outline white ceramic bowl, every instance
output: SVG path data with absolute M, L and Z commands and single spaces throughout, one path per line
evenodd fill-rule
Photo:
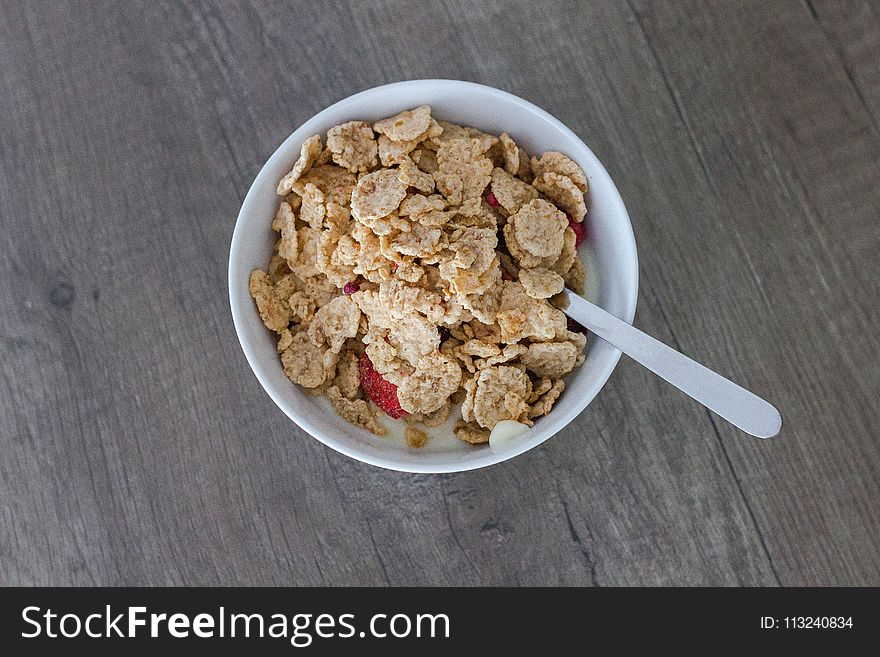
M 434 437 L 424 449 L 409 448 L 401 439 L 377 437 L 340 419 L 323 397 L 312 397 L 285 377 L 276 351 L 274 335 L 263 326 L 247 288 L 251 270 L 266 267 L 276 236 L 269 228 L 280 201 L 274 192 L 279 179 L 289 171 L 298 156 L 301 143 L 312 134 L 323 134 L 332 126 L 356 119 L 373 121 L 422 104 L 431 105 L 435 117 L 497 134 L 506 131 L 532 155 L 552 150 L 567 154 L 583 168 L 590 182 L 589 217 L 592 263 L 598 285 L 598 302 L 605 309 L 630 323 L 635 315 L 638 281 L 637 252 L 627 212 L 611 177 L 590 149 L 569 129 L 545 111 L 518 97 L 484 85 L 452 80 L 410 80 L 369 89 L 334 104 L 304 123 L 278 148 L 258 174 L 241 207 L 231 243 L 228 280 L 233 321 L 246 358 L 264 389 L 284 413 L 312 436 L 341 453 L 370 464 L 400 471 L 435 473 L 462 471 L 487 466 L 514 457 L 540 444 L 574 420 L 597 395 L 619 360 L 620 352 L 601 340 L 590 340 L 585 363 L 567 377 L 565 391 L 548 416 L 538 419 L 532 429 L 497 451 L 486 445 L 470 446 L 450 436 Z M 387 427 L 395 421 L 382 417 Z

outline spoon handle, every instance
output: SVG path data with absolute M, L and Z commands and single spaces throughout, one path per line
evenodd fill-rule
M 566 313 L 599 337 L 617 348 L 665 380 L 742 430 L 759 438 L 771 438 L 778 434 L 782 425 L 782 417 L 774 406 L 745 389 L 614 316 L 571 291 L 565 289 L 570 303 Z

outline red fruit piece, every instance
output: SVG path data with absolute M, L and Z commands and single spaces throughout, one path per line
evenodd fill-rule
M 566 316 L 567 324 L 567 330 L 572 332 L 576 332 L 580 333 L 587 334 L 588 330 L 582 325 L 571 317 Z
M 384 379 L 375 369 L 368 355 L 364 352 L 360 357 L 359 364 L 360 381 L 363 389 L 368 398 L 378 407 L 392 418 L 399 419 L 408 414 L 401 407 L 397 395 L 397 386 Z
M 493 208 L 499 208 L 499 203 L 497 199 L 491 189 L 487 189 L 485 195 L 485 199 L 488 204 Z
M 352 281 L 345 284 L 343 288 L 343 294 L 347 295 L 351 295 L 358 291 L 359 291 L 359 283 L 356 281 Z
M 576 247 L 583 243 L 587 237 L 586 225 L 582 222 L 576 222 L 569 214 L 568 217 L 569 224 L 576 236 Z

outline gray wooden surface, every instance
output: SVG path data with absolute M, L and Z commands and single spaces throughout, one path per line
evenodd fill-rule
M 647 2 L 360 2 L 243 3 L 1 3 L 0 18 L 0 584 L 392 584 L 753 585 L 880 584 L 880 449 L 878 415 L 880 340 L 880 10 L 874 2 Z M 375 469 L 329 451 L 289 422 L 262 391 L 239 349 L 229 314 L 225 279 L 228 245 L 239 204 L 262 163 L 295 127 L 328 104 L 368 86 L 419 76 L 469 79 L 509 90 L 544 107 L 580 134 L 606 164 L 628 205 L 641 253 L 637 325 L 776 402 L 787 420 L 778 441 L 750 440 L 625 358 L 599 397 L 574 424 L 537 450 L 487 470 L 447 476 L 406 475 Z

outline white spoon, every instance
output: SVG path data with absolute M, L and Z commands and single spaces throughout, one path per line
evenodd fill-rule
M 765 439 L 778 435 L 782 425 L 782 418 L 778 410 L 771 404 L 729 380 L 621 320 L 566 288 L 565 292 L 571 305 L 564 312 L 600 338 L 614 346 L 665 380 L 742 430 L 754 436 Z

